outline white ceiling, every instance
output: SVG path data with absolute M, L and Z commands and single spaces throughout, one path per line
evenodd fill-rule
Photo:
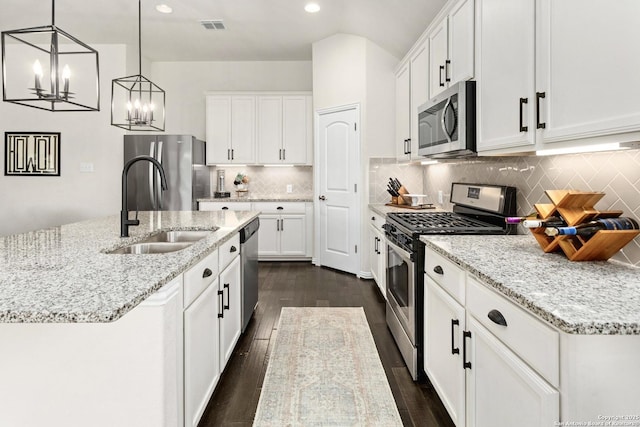
M 150 61 L 223 61 L 256 60 L 311 60 L 311 44 L 336 33 L 348 33 L 366 37 L 399 58 L 403 56 L 426 28 L 444 4 L 446 0 L 315 0 L 321 7 L 320 13 L 310 14 L 304 11 L 305 0 L 142 0 L 142 54 Z M 56 25 L 87 44 L 125 43 L 133 46 L 137 52 L 138 34 L 137 16 L 138 0 L 56 0 Z M 0 27 L 2 31 L 51 24 L 51 2 L 47 0 L 0 0 Z M 222 19 L 228 30 L 205 30 L 198 21 L 208 19 Z M 165 3 L 173 8 L 173 14 L 161 14 L 155 10 L 155 5 Z

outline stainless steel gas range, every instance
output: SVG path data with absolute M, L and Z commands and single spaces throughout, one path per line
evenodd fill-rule
M 451 201 L 454 205 L 453 212 L 399 212 L 389 213 L 384 227 L 387 240 L 387 300 L 386 315 L 387 323 L 401 352 L 413 379 L 418 380 L 423 374 L 423 345 L 424 245 L 419 239 L 420 235 L 451 234 L 515 234 L 515 226 L 506 224 L 505 217 L 516 215 L 516 189 L 512 187 L 481 184 L 452 183 Z

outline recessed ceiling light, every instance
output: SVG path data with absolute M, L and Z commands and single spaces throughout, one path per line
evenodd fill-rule
M 167 14 L 172 13 L 172 8 L 169 6 L 165 4 L 160 4 L 156 6 L 156 9 L 158 12 Z
M 305 11 L 309 12 L 310 13 L 315 13 L 319 11 L 320 10 L 320 6 L 316 3 L 314 3 L 313 2 L 305 5 Z

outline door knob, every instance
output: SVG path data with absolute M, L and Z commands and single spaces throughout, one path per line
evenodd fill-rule
M 319 196 L 319 200 L 323 200 L 322 201 L 326 200 L 326 198 L 323 194 L 322 196 Z

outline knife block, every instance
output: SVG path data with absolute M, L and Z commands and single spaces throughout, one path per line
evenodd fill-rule
M 403 198 L 399 196 L 398 197 L 392 196 L 391 199 L 391 203 L 395 205 L 405 205 L 407 204 Z M 408 190 L 403 186 L 401 186 L 398 191 L 399 194 L 409 194 Z
M 607 260 L 638 235 L 640 230 L 599 230 L 589 239 L 579 236 L 558 235 L 554 237 L 545 235 L 545 227 L 529 229 L 545 253 L 561 251 L 572 261 Z M 534 204 L 539 219 L 546 219 L 555 215 L 560 216 L 569 226 L 573 226 L 600 218 L 613 218 L 621 216 L 623 211 L 619 210 L 605 211 L 598 211 L 593 206 L 606 194 L 601 192 L 586 192 L 571 190 L 546 190 L 546 194 L 553 203 L 547 204 Z

